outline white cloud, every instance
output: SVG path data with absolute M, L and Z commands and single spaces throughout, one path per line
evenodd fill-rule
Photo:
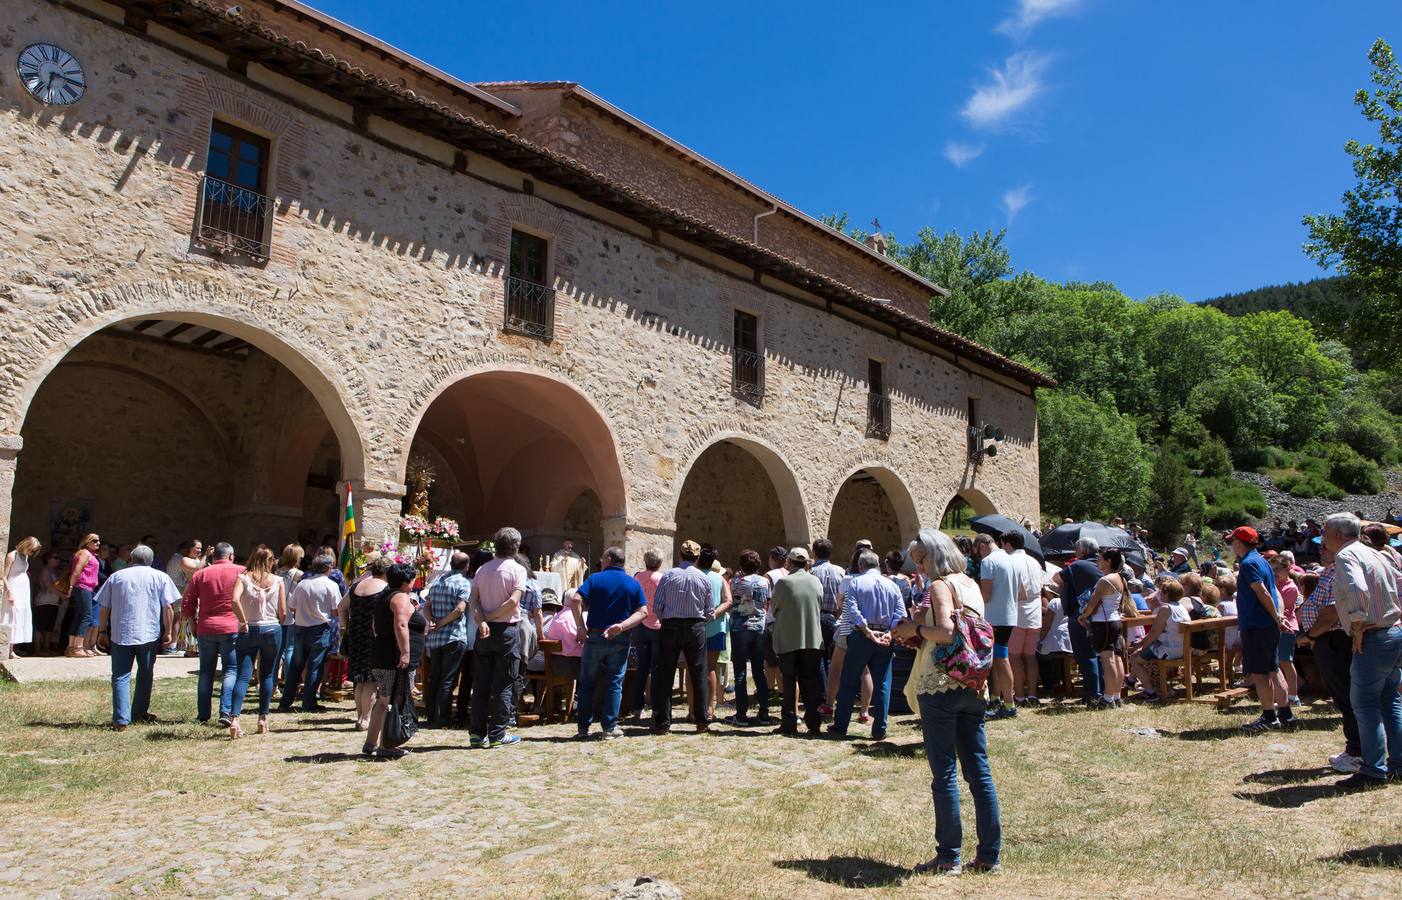
M 980 156 L 986 149 L 984 144 L 974 145 L 953 141 L 947 141 L 944 150 L 945 157 L 956 167 L 962 168 L 968 163 Z
M 1018 0 L 1016 9 L 1012 15 L 998 24 L 995 30 L 1016 38 L 1024 37 L 1041 22 L 1049 18 L 1072 14 L 1081 4 L 1081 0 Z
M 1042 75 L 1049 61 L 1048 56 L 1023 50 L 1008 57 L 1001 69 L 990 69 L 991 82 L 977 88 L 961 110 L 961 115 L 975 126 L 992 129 L 1002 126 L 1008 119 L 1031 103 L 1044 89 Z
M 1006 191 L 1002 195 L 1001 200 L 1006 216 L 1006 222 L 1010 225 L 1017 216 L 1033 199 L 1031 185 L 1023 185 Z

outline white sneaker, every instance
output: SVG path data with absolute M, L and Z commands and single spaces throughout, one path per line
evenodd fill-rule
M 1335 771 L 1345 774 L 1351 774 L 1359 772 L 1361 766 L 1361 762 L 1360 758 L 1350 755 L 1345 752 L 1342 752 L 1329 759 L 1330 764 Z

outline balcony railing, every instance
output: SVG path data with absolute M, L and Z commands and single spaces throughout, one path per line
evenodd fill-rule
M 555 311 L 555 291 L 545 286 L 519 278 L 507 276 L 505 284 L 505 318 L 503 327 L 506 332 L 518 334 L 550 342 L 553 338 Z
M 733 348 L 733 381 L 732 392 L 737 398 L 757 406 L 761 405 L 764 394 L 764 359 L 762 354 Z
M 206 175 L 201 178 L 195 240 L 198 245 L 212 251 L 242 254 L 259 261 L 266 261 L 270 254 L 270 218 L 274 210 L 274 199 L 211 176 Z
M 867 436 L 884 440 L 889 439 L 891 432 L 891 402 L 889 396 L 884 394 L 868 393 L 868 411 Z

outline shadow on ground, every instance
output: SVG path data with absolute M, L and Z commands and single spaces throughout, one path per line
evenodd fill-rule
M 1231 725 L 1209 728 L 1193 729 L 1177 732 L 1166 731 L 1160 732 L 1166 736 L 1188 741 L 1202 741 L 1223 740 L 1233 738 L 1258 738 L 1268 736 L 1278 737 L 1289 734 L 1289 732 L 1275 731 L 1267 732 L 1261 735 L 1250 735 L 1243 732 L 1240 726 Z M 1312 731 L 1331 731 L 1342 727 L 1342 718 L 1337 716 L 1325 717 L 1298 718 L 1295 730 Z
M 1402 868 L 1402 842 L 1397 844 L 1377 845 L 1346 851 L 1338 855 L 1321 858 L 1321 861 L 1342 863 L 1366 867 L 1389 868 Z
M 925 754 L 924 744 L 920 742 L 905 744 L 895 744 L 886 739 L 879 742 L 857 745 L 856 752 L 864 756 L 876 758 L 923 758 Z
M 813 879 L 848 888 L 873 888 L 899 884 L 911 876 L 911 870 L 882 861 L 863 857 L 834 856 L 824 859 L 777 860 L 774 864 L 778 868 L 803 872 Z
M 368 756 L 358 752 L 324 752 L 312 754 L 288 756 L 284 758 L 284 762 L 311 764 L 325 764 L 345 762 L 386 762 L 391 760 Z M 410 756 L 443 751 L 465 751 L 469 749 L 466 744 L 445 745 L 421 747 L 409 746 L 405 748 Z
M 1270 770 L 1263 772 L 1247 774 L 1242 780 L 1247 783 L 1270 785 L 1285 785 L 1312 781 L 1331 775 L 1338 775 L 1330 767 L 1314 767 L 1308 768 Z

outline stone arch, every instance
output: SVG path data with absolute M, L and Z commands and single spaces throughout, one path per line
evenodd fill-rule
M 678 472 L 672 491 L 672 509 L 679 514 L 688 478 L 706 453 L 723 444 L 730 444 L 740 448 L 756 460 L 774 489 L 781 514 L 785 543 L 795 545 L 807 545 L 811 539 L 807 503 L 797 475 L 778 449 L 763 439 L 737 431 L 715 431 L 693 443 L 685 464 Z M 677 540 L 689 539 L 693 536 L 677 534 Z
M 527 485 L 520 501 L 543 520 L 560 512 L 585 488 L 592 488 L 599 497 L 605 518 L 626 517 L 629 505 L 628 486 L 624 476 L 624 455 L 612 421 L 589 394 L 568 378 L 544 368 L 494 360 L 451 370 L 420 392 L 410 414 L 400 422 L 400 449 L 395 462 L 395 478 L 403 479 L 414 441 L 432 407 L 452 389 L 474 382 L 500 402 L 509 397 L 525 415 L 550 421 L 562 437 L 568 437 L 578 458 L 557 461 L 579 467 L 561 473 L 562 481 Z M 500 462 L 522 465 L 547 465 L 552 461 L 550 441 L 536 440 L 516 448 Z M 503 495 L 500 486 L 485 493 L 483 500 L 489 508 Z M 556 496 L 562 483 L 574 491 L 567 499 Z
M 228 292 L 212 284 L 169 281 L 128 284 L 65 298 L 34 319 L 29 328 L 11 334 L 5 358 L 29 363 L 17 376 L 0 380 L 0 433 L 18 434 L 37 389 L 69 352 L 87 338 L 106 327 L 131 319 L 158 318 L 205 326 L 245 340 L 290 370 L 314 397 L 341 444 L 345 478 L 364 479 L 367 466 L 366 448 L 375 436 L 353 399 L 370 394 L 354 365 L 347 360 L 301 338 L 301 330 L 288 320 L 285 307 L 273 296 L 257 296 L 247 292 Z
M 966 487 L 957 491 L 955 495 L 965 500 L 973 510 L 975 515 L 993 514 L 998 512 L 998 506 L 991 497 L 981 490 L 971 487 Z
M 864 474 L 870 477 L 881 490 L 894 518 L 896 540 L 889 547 L 878 544 L 877 549 L 883 552 L 897 547 L 914 538 L 922 525 L 913 494 L 903 478 L 888 466 L 876 464 L 854 466 L 838 483 L 829 501 L 828 538 L 842 530 L 842 523 L 837 522 L 839 503 L 844 497 L 844 488 L 850 493 L 854 477 Z M 835 551 L 840 555 L 844 550 L 839 545 Z

